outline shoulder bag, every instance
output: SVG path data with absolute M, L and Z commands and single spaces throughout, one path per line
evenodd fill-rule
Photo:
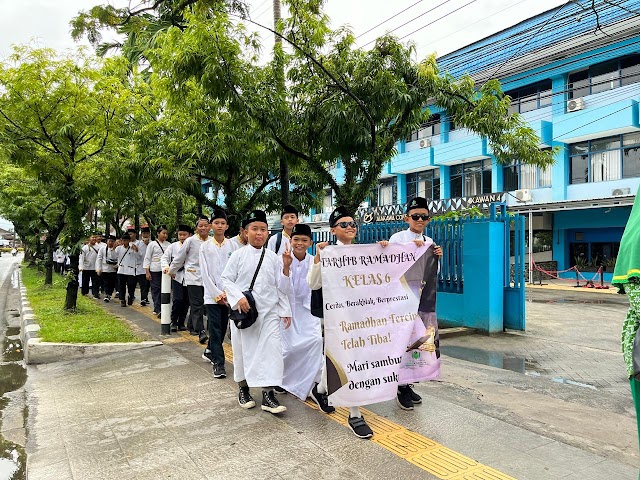
M 263 247 L 261 256 L 252 280 L 248 290 L 243 292 L 243 293 L 249 304 L 250 308 L 248 312 L 244 313 L 239 310 L 232 309 L 230 313 L 230 317 L 238 329 L 246 329 L 254 324 L 258 317 L 258 313 L 255 301 L 252 292 L 256 279 L 265 255 L 265 248 Z

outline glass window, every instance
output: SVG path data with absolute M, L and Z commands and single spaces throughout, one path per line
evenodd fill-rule
M 580 142 L 582 143 L 571 144 L 570 149 L 570 153 L 571 155 L 588 153 L 589 149 L 589 142 Z
M 513 191 L 519 189 L 519 174 L 518 176 L 519 166 L 513 161 L 512 164 L 504 167 L 503 176 L 504 191 Z
M 588 155 L 580 155 L 571 157 L 571 183 L 573 184 L 588 183 Z
M 462 165 L 458 165 L 451 167 L 450 175 L 451 177 L 451 198 L 459 197 L 463 197 L 463 180 L 462 176 L 463 169 Z
M 551 187 L 552 185 L 551 181 L 552 171 L 552 167 L 550 166 L 545 167 L 547 168 L 541 169 L 539 171 L 539 181 L 538 183 L 539 187 Z
M 634 83 L 640 82 L 640 55 L 633 55 L 621 59 L 621 82 L 622 86 L 627 85 Z
M 628 147 L 623 150 L 623 167 L 622 178 L 640 177 L 640 145 L 635 147 Z
M 593 183 L 594 182 L 616 180 L 621 178 L 620 175 L 620 168 L 621 164 L 620 159 L 620 149 L 616 150 L 601 152 L 596 152 L 591 154 L 591 175 Z
M 589 71 L 590 70 L 586 69 L 581 71 L 573 73 L 569 75 L 569 82 L 570 98 L 575 98 L 585 96 L 589 94 Z
M 613 137 L 609 137 L 601 139 L 591 141 L 590 150 L 591 152 L 607 150 L 616 149 L 620 149 L 620 136 Z
M 466 197 L 478 195 L 482 193 L 482 166 L 481 162 L 474 162 L 464 165 L 464 196 Z
M 547 90 L 541 90 L 539 96 L 539 104 L 540 108 L 551 105 L 552 103 L 552 91 L 550 88 Z
M 326 214 L 326 212 L 331 212 L 333 208 L 332 195 L 332 190 L 327 190 L 326 189 L 325 194 L 323 201 L 323 210 Z
M 623 137 L 623 145 L 626 146 L 631 146 L 640 145 L 640 132 L 638 133 L 632 133 L 624 134 Z

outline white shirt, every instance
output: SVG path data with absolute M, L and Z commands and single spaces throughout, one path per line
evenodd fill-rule
M 143 265 L 144 270 L 148 268 L 152 272 L 162 272 L 161 258 L 165 251 L 170 245 L 170 243 L 166 241 L 160 243 L 157 239 L 149 243 L 146 247 L 146 252 L 144 256 Z
M 80 254 L 79 267 L 80 270 L 96 270 L 96 263 L 98 252 L 98 248 L 97 244 L 92 245 L 88 244 L 83 246 Z
M 162 271 L 169 268 L 177 252 L 182 248 L 183 244 L 179 240 L 169 245 L 161 257 L 161 263 Z M 179 269 L 175 274 L 174 280 L 183 285 L 184 279 L 184 269 Z
M 280 235 L 276 234 L 270 237 L 267 244 L 267 248 L 273 251 L 277 254 L 282 255 L 285 249 L 289 248 L 290 244 L 290 237 L 286 232 L 282 231 L 281 233 L 281 239 L 282 237 L 280 248 L 276 253 L 277 240 Z
M 184 285 L 191 285 L 202 286 L 202 282 L 201 269 L 199 259 L 200 247 L 209 239 L 202 240 L 197 234 L 186 239 L 181 249 L 175 253 L 173 260 L 170 265 L 169 274 L 176 274 L 179 268 L 184 267 Z
M 204 288 L 204 304 L 212 304 L 216 303 L 216 298 L 221 295 L 224 289 L 221 280 L 221 275 L 225 268 L 232 253 L 238 249 L 237 243 L 225 238 L 221 244 L 216 241 L 215 238 L 211 238 L 201 246 L 199 256 L 199 261 L 201 269 L 202 280 Z
M 105 243 L 99 250 L 96 262 L 96 271 L 108 273 L 115 273 L 117 270 L 117 263 L 118 259 L 116 251 L 116 247 L 110 249 Z M 115 264 L 106 262 L 108 261 L 115 261 Z
M 136 267 L 139 261 L 139 253 L 135 252 L 131 247 L 131 242 L 127 248 L 123 245 L 116 247 L 116 253 L 118 261 L 117 269 L 117 273 L 125 275 L 134 276 L 136 275 Z
M 230 239 L 230 241 L 236 244 L 237 248 L 241 248 L 247 245 L 246 243 L 242 243 L 240 239 L 240 235 L 239 234 L 234 237 Z

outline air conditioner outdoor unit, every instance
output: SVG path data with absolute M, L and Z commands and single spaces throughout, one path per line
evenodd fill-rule
M 624 188 L 620 188 L 612 189 L 611 195 L 613 196 L 617 196 L 630 195 L 632 190 L 628 187 L 622 187 Z
M 520 202 L 526 202 L 531 200 L 532 198 L 531 191 L 527 189 L 520 189 L 522 190 L 517 190 L 515 191 L 515 195 L 516 199 Z
M 576 99 L 572 99 L 567 102 L 567 112 L 573 112 L 578 111 L 583 109 L 585 105 L 583 98 L 574 98 Z
M 429 139 L 422 139 L 419 144 L 420 148 L 426 148 L 431 146 L 431 140 Z

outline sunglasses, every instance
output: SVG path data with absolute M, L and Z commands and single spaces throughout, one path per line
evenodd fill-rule
M 354 221 L 350 221 L 352 222 L 339 222 L 334 225 L 339 227 L 345 229 L 349 227 L 353 228 L 357 228 L 357 223 Z
M 427 220 L 429 219 L 429 215 L 425 214 L 412 214 L 414 215 L 410 215 L 410 218 L 415 221 L 422 220 L 426 221 Z

